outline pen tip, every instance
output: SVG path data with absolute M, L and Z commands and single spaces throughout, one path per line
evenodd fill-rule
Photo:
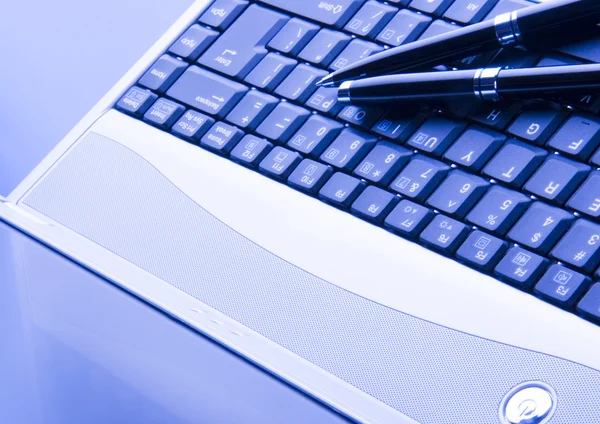
M 331 87 L 335 86 L 335 83 L 330 75 L 327 75 L 327 76 L 318 81 L 316 84 L 317 87 Z

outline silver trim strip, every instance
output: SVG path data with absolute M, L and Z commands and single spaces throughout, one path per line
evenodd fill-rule
M 498 88 L 497 79 L 502 68 L 498 67 L 499 68 L 487 68 L 479 70 L 475 78 L 476 95 L 478 95 L 483 101 L 496 101 L 500 100 L 500 96 L 498 92 Z
M 351 102 L 350 89 L 352 85 L 352 81 L 345 81 L 339 86 L 338 91 L 338 101 L 341 102 Z

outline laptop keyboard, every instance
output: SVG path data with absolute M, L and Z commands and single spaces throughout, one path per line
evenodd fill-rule
M 384 49 L 435 35 L 535 3 L 524 0 L 285 0 L 215 0 L 117 103 L 116 108 L 161 129 L 370 222 L 596 323 L 600 323 L 600 282 L 600 239 L 600 97 L 591 95 L 566 98 L 556 103 L 537 101 L 459 107 L 449 110 L 414 108 L 367 108 L 337 103 L 336 89 L 315 86 L 315 82 L 330 72 Z M 449 68 L 469 68 L 493 65 L 521 67 L 600 62 L 600 39 L 566 47 L 544 56 L 519 50 L 494 51 L 445 65 Z

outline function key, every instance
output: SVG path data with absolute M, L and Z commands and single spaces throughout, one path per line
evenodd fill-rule
M 351 208 L 352 212 L 368 220 L 377 222 L 381 222 L 394 207 L 399 200 L 397 197 L 390 193 L 374 186 L 368 186 L 353 203 Z
M 312 115 L 294 135 L 290 139 L 286 145 L 291 148 L 296 150 L 304 154 L 316 156 L 320 155 L 323 151 L 339 133 L 344 125 L 330 119 L 317 115 Z
M 561 265 L 552 265 L 544 275 L 535 287 L 535 293 L 549 301 L 564 307 L 571 307 L 580 299 L 583 292 L 589 287 L 591 280 L 583 275 L 567 268 Z
M 383 48 L 376 44 L 358 39 L 353 39 L 344 49 L 331 63 L 329 70 L 336 71 L 365 58 L 375 53 L 377 53 L 383 50 Z
M 383 141 L 376 144 L 375 146 L 358 166 L 354 169 L 354 174 L 359 177 L 372 182 L 386 185 L 396 176 L 398 172 L 408 161 L 412 155 L 412 151 L 386 141 Z
M 548 145 L 556 150 L 583 161 L 587 160 L 600 144 L 600 121 L 591 118 L 575 115 L 568 119 L 564 125 L 560 129 L 551 139 Z
M 472 24 L 481 21 L 495 5 L 498 0 L 456 0 L 449 8 L 444 15 L 444 18 L 464 24 Z
M 425 13 L 432 14 L 438 16 L 444 13 L 447 8 L 455 1 L 453 0 L 411 0 L 410 7 L 418 10 Z
M 573 193 L 586 178 L 590 170 L 589 166 L 555 155 L 550 156 L 527 183 L 524 188 L 528 192 L 544 199 L 558 203 L 564 203 Z
M 216 0 L 213 4 L 200 18 L 200 22 L 220 29 L 224 29 L 229 26 L 248 4 L 249 2 L 245 0 Z
M 345 30 L 360 36 L 371 38 L 375 37 L 398 10 L 397 8 L 382 4 L 376 1 L 368 0 L 363 6 L 352 18 L 345 27 Z
M 345 128 L 340 134 L 324 152 L 320 157 L 320 160 L 338 168 L 349 171 L 354 169 L 376 142 L 376 138 L 368 134 L 349 128 Z
M 116 104 L 116 108 L 139 117 L 143 115 L 153 102 L 157 99 L 157 95 L 145 89 L 137 87 L 132 87 L 126 92 Z
M 454 169 L 430 197 L 427 202 L 427 204 L 438 210 L 461 218 L 465 216 L 484 194 L 490 184 L 482 178 Z
M 188 64 L 185 62 L 167 55 L 162 55 L 139 80 L 139 84 L 157 92 L 162 93 L 171 86 L 171 85 L 184 71 Z
M 479 127 L 469 127 L 446 152 L 443 157 L 447 160 L 475 171 L 479 171 L 497 151 L 505 140 L 505 135 Z
M 495 185 L 485 195 L 467 216 L 467 220 L 471 223 L 479 227 L 498 234 L 503 235 L 508 231 L 521 216 L 531 201 L 530 198 L 518 192 L 506 189 Z
M 147 111 L 144 115 L 144 120 L 154 125 L 167 129 L 171 127 L 179 118 L 183 113 L 185 109 L 184 107 L 172 101 L 160 98 L 156 101 Z
M 508 129 L 509 134 L 529 141 L 538 145 L 543 145 L 555 132 L 567 116 L 567 112 L 560 110 L 555 110 L 540 104 L 537 104 L 528 109 L 523 111 L 519 115 Z
M 301 59 L 323 67 L 327 67 L 349 42 L 351 40 L 350 36 L 343 33 L 322 28 L 303 49 L 298 56 Z
M 448 165 L 430 158 L 420 155 L 416 155 L 400 173 L 390 186 L 390 188 L 405 197 L 418 200 L 423 201 L 437 188 L 439 184 L 445 177 L 450 168 Z
M 259 138 L 253 135 L 246 135 L 233 149 L 230 154 L 230 156 L 235 162 L 253 166 L 261 162 L 271 149 L 272 149 L 273 145 L 265 139 Z
M 325 201 L 340 207 L 349 207 L 363 190 L 366 185 L 363 181 L 339 172 L 333 175 L 325 184 L 319 192 L 319 197 Z
M 437 156 L 441 156 L 452 142 L 461 134 L 466 126 L 466 123 L 452 120 L 440 116 L 428 119 L 424 123 L 407 142 L 409 146 Z
M 579 314 L 590 320 L 600 323 L 600 283 L 595 283 L 579 303 L 577 306 L 577 310 Z
M 235 127 L 221 122 L 216 122 L 213 126 L 200 140 L 200 145 L 220 154 L 228 154 L 231 150 L 244 135 L 242 131 Z
M 467 226 L 460 222 L 443 215 L 436 215 L 422 233 L 419 239 L 424 243 L 447 254 L 453 254 L 467 236 L 469 230 Z
M 296 132 L 309 115 L 308 111 L 295 105 L 285 102 L 280 102 L 267 117 L 258 127 L 256 131 L 259 134 L 274 141 L 285 142 Z
M 590 273 L 594 271 L 600 264 L 600 225 L 592 223 L 586 220 L 578 220 L 561 240 L 551 253 L 552 256 L 558 260 Z
M 507 245 L 504 241 L 480 231 L 473 231 L 457 251 L 457 257 L 462 261 L 472 266 L 486 270 L 492 269 L 498 262 L 506 250 Z
M 425 227 L 431 220 L 435 214 L 431 210 L 406 199 L 400 201 L 384 221 L 384 225 L 399 234 L 410 237 L 417 237 Z
M 322 187 L 325 182 L 334 171 L 331 167 L 309 159 L 304 159 L 295 169 L 288 178 L 288 184 L 291 186 L 310 193 L 315 193 Z
M 191 140 L 197 143 L 200 139 L 214 123 L 214 119 L 193 110 L 188 110 L 181 117 L 173 127 L 172 132 L 177 135 L 186 139 Z
M 568 207 L 595 218 L 600 217 L 600 171 L 593 171 L 581 187 L 571 198 L 567 204 Z
M 300 64 L 290 73 L 276 89 L 274 93 L 287 98 L 302 103 L 306 101 L 316 89 L 315 83 L 320 79 L 324 77 L 328 74 L 327 72 L 305 64 Z
M 245 82 L 255 86 L 255 87 L 271 91 L 296 67 L 297 61 L 275 53 L 268 53 L 262 60 L 245 78 Z
M 256 90 L 250 90 L 238 104 L 233 109 L 227 116 L 228 121 L 242 128 L 253 130 L 270 113 L 278 102 L 278 99 L 274 97 Z
M 320 29 L 317 25 L 295 18 L 291 18 L 285 25 L 269 43 L 268 47 L 290 55 L 295 56 L 299 53 L 319 30 Z
M 272 149 L 260 163 L 259 166 L 259 170 L 270 176 L 284 181 L 292 172 L 297 165 L 301 162 L 302 158 L 299 154 L 279 146 L 277 146 Z
M 397 46 L 414 41 L 422 34 L 430 23 L 432 19 L 426 16 L 406 10 L 400 10 L 377 36 L 377 40 L 385 44 L 393 46 Z
M 218 32 L 196 24 L 187 29 L 171 47 L 170 46 L 169 52 L 184 59 L 191 61 L 195 61 L 217 37 L 219 34 Z
M 405 142 L 416 129 L 419 125 L 420 126 L 427 116 L 426 112 L 415 113 L 412 111 L 406 111 L 399 108 L 394 108 L 386 113 L 384 117 L 377 121 L 371 130 L 376 133 L 386 137 L 387 138 L 401 142 Z
M 511 140 L 505 144 L 484 169 L 483 173 L 491 178 L 516 187 L 521 187 L 540 166 L 547 154 L 545 150 L 515 140 Z
M 512 247 L 496 267 L 494 273 L 502 280 L 519 287 L 528 289 L 536 282 L 548 266 L 549 261 L 538 255 L 518 247 Z

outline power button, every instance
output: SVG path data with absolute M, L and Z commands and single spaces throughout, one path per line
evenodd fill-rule
M 499 411 L 502 424 L 544 424 L 548 422 L 554 413 L 556 408 L 556 395 L 553 389 L 544 383 L 540 382 L 527 382 L 513 388 L 504 398 Z

